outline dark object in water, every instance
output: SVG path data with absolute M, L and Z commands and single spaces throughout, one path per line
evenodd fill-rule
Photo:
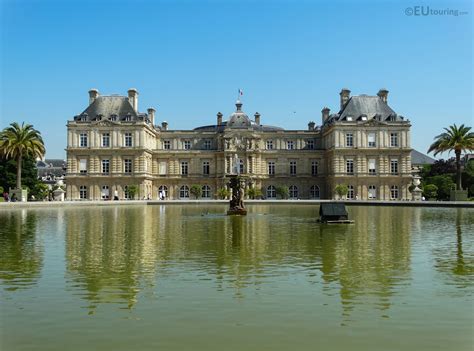
M 320 217 L 319 221 L 325 223 L 331 224 L 336 223 L 354 223 L 354 221 L 348 219 L 348 213 L 344 203 L 321 203 L 319 213 Z

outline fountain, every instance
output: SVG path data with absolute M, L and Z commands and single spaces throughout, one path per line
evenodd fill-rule
M 234 165 L 232 174 L 229 174 L 225 177 L 229 178 L 228 185 L 232 192 L 231 199 L 229 203 L 229 210 L 227 211 L 227 215 L 246 215 L 247 211 L 244 205 L 244 198 L 245 194 L 244 190 L 246 181 L 244 176 L 240 175 L 240 161 L 236 153 L 234 156 Z

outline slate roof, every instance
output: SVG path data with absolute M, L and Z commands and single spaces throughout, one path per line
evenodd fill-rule
M 416 150 L 412 150 L 411 153 L 411 161 L 412 165 L 420 165 L 433 164 L 436 160 Z
M 399 115 L 391 108 L 378 96 L 358 95 L 360 96 L 352 96 L 339 113 L 333 114 L 328 118 L 327 123 L 335 121 L 347 121 L 348 117 L 352 117 L 352 121 L 361 121 L 364 115 L 367 120 L 374 119 L 374 118 L 380 121 L 403 121 L 405 118 Z
M 80 117 L 85 117 L 87 121 L 92 121 L 97 120 L 97 117 L 100 116 L 105 119 L 108 119 L 112 116 L 117 116 L 118 121 L 124 120 L 127 116 L 131 116 L 132 121 L 138 120 L 138 116 L 129 101 L 128 97 L 116 95 L 112 95 L 110 96 L 100 96 L 96 98 L 94 102 L 87 107 L 80 115 L 75 117 L 76 120 Z M 145 114 L 140 114 L 141 116 Z

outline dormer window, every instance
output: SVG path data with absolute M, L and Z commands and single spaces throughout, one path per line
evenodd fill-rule
M 116 121 L 117 119 L 117 115 L 111 115 L 110 117 L 110 121 Z
M 346 119 L 348 121 L 353 121 L 353 117 L 351 116 L 347 116 Z
M 132 121 L 132 116 L 129 114 L 125 116 L 125 121 L 128 122 Z
M 361 115 L 360 119 L 362 120 L 360 121 L 367 121 L 367 116 L 365 115 Z

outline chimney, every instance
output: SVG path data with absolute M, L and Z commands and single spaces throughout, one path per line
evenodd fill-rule
M 351 91 L 349 89 L 343 88 L 340 93 L 340 109 L 342 110 L 348 101 L 350 97 L 350 93 Z
M 378 93 L 377 94 L 382 100 L 383 102 L 387 103 L 388 95 L 389 91 L 385 89 L 380 89 Z
M 217 115 L 217 124 L 218 126 L 222 125 L 222 120 L 223 114 L 220 112 L 218 112 Z
M 260 124 L 260 116 L 261 116 L 257 111 L 254 116 L 255 118 L 255 124 L 259 126 L 260 126 L 261 122 Z
M 156 110 L 153 108 L 149 108 L 147 109 L 148 115 L 152 125 L 154 126 L 154 122 L 155 114 Z
M 321 112 L 322 112 L 322 124 L 324 124 L 327 120 L 329 118 L 330 110 L 328 107 L 324 107 Z
M 128 98 L 130 103 L 135 111 L 136 112 L 138 113 L 138 91 L 134 88 L 132 88 L 128 90 Z
M 310 121 L 308 124 L 308 130 L 310 131 L 314 131 L 315 129 L 315 123 L 314 121 Z
M 161 125 L 162 132 L 163 131 L 167 131 L 168 127 L 168 123 L 165 121 L 163 121 Z
M 92 89 L 90 90 L 89 91 L 89 105 L 90 105 L 94 102 L 97 97 L 99 97 L 99 91 L 96 89 Z

